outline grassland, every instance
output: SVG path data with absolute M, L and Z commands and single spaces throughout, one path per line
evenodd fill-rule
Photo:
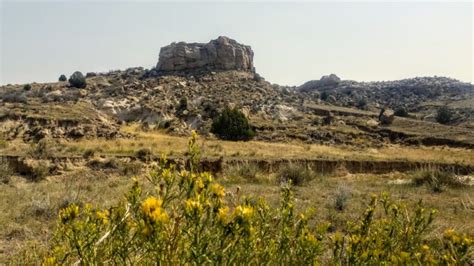
M 131 178 L 111 170 L 97 171 L 89 169 L 71 169 L 68 173 L 56 176 L 51 176 L 40 182 L 28 182 L 22 177 L 14 176 L 8 184 L 0 184 L 2 193 L 0 227 L 0 263 L 5 262 L 7 258 L 28 247 L 36 246 L 40 249 L 46 246 L 55 228 L 58 210 L 72 203 L 81 205 L 89 203 L 103 207 L 108 207 L 121 200 L 131 185 Z M 422 200 L 427 208 L 434 208 L 440 210 L 433 229 L 434 235 L 450 227 L 474 235 L 474 187 L 449 188 L 441 193 L 434 193 L 429 186 L 416 186 L 410 183 L 413 173 L 394 173 L 383 175 L 336 173 L 327 176 L 313 173 L 310 180 L 299 186 L 294 187 L 297 210 L 314 208 L 317 214 L 312 222 L 330 222 L 333 230 L 341 230 L 350 221 L 360 218 L 372 194 L 379 194 L 384 191 L 389 192 L 396 201 L 412 205 Z M 278 182 L 278 173 L 265 173 L 255 170 L 252 177 L 239 175 L 239 169 L 230 168 L 217 176 L 217 180 L 229 191 L 243 196 L 264 197 L 272 207 L 279 203 L 280 186 Z M 147 169 L 143 168 L 141 172 L 136 175 L 141 182 L 146 184 Z M 144 190 L 154 190 L 151 185 Z
M 253 159 L 339 159 L 384 161 L 391 160 L 396 160 L 422 162 L 430 162 L 453 163 L 468 165 L 474 165 L 474 151 L 470 149 L 442 147 L 388 145 L 381 147 L 369 147 L 361 146 L 308 144 L 296 141 L 285 143 L 274 143 L 257 141 L 241 142 L 233 142 L 200 138 L 201 149 L 206 156 L 215 157 L 227 157 Z M 131 135 L 133 137 L 113 140 L 101 139 L 83 139 L 76 141 L 61 141 L 62 151 L 63 156 L 71 155 L 80 156 L 87 150 L 93 150 L 97 153 L 109 156 L 120 155 L 133 155 L 141 149 L 148 148 L 156 155 L 166 154 L 173 156 L 183 156 L 186 151 L 187 137 L 172 136 L 158 131 L 145 132 L 139 129 L 137 125 L 123 126 L 122 131 Z M 14 155 L 22 155 L 29 149 L 30 145 L 16 139 L 1 150 L 3 154 Z
M 133 175 L 145 184 L 149 166 L 145 165 L 130 175 L 116 169 L 94 169 L 74 165 L 59 174 L 50 176 L 39 182 L 29 182 L 23 177 L 15 175 L 6 183 L 0 183 L 1 198 L 0 207 L 0 264 L 5 262 L 19 251 L 36 246 L 41 249 L 46 246 L 52 235 L 59 210 L 71 203 L 82 204 L 93 203 L 102 207 L 111 206 L 121 199 L 130 186 Z M 317 214 L 312 223 L 330 222 L 333 230 L 342 230 L 347 221 L 359 219 L 372 194 L 379 194 L 384 191 L 389 192 L 396 201 L 403 202 L 410 206 L 422 200 L 427 208 L 434 208 L 440 210 L 433 229 L 433 234 L 438 234 L 449 227 L 474 236 L 474 186 L 448 187 L 442 193 L 436 192 L 428 185 L 416 186 L 411 182 L 416 172 L 393 173 L 381 175 L 367 174 L 351 174 L 343 171 L 324 175 L 311 171 L 309 180 L 294 188 L 297 209 L 316 208 Z M 273 143 L 256 141 L 242 142 L 230 142 L 211 139 L 199 138 L 198 143 L 204 156 L 215 157 L 253 159 L 303 159 L 308 158 L 366 160 L 380 161 L 397 160 L 420 162 L 440 162 L 474 165 L 474 152 L 469 149 L 438 147 L 388 145 L 381 147 L 362 147 L 342 145 L 335 146 L 312 144 L 294 141 L 285 143 Z M 119 155 L 134 155 L 141 149 L 150 148 L 155 155 L 165 154 L 177 156 L 186 156 L 188 138 L 168 135 L 159 131 L 143 131 L 136 125 L 122 126 L 122 132 L 129 134 L 130 138 L 110 140 L 102 139 L 83 139 L 76 141 L 59 141 L 56 156 L 82 156 L 87 150 L 95 150 L 95 156 L 112 157 Z M 215 177 L 230 192 L 264 198 L 273 206 L 278 206 L 280 186 L 279 181 L 280 172 L 263 172 L 258 169 L 245 169 L 245 165 L 236 166 L 230 165 Z M 7 143 L 0 148 L 1 154 L 24 155 L 32 146 L 18 139 Z

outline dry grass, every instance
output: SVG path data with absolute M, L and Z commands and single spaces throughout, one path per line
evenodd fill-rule
M 413 205 L 422 200 L 427 208 L 434 208 L 440 210 L 435 224 L 436 232 L 441 232 L 448 228 L 452 228 L 474 235 L 474 191 L 474 187 L 455 188 L 449 189 L 442 193 L 433 193 L 429 187 L 416 187 L 411 184 L 392 182 L 401 179 L 409 179 L 410 175 L 395 174 L 386 175 L 368 175 L 364 174 L 337 176 L 320 176 L 305 186 L 294 187 L 297 205 L 300 210 L 310 207 L 316 209 L 316 221 L 329 221 L 334 228 L 342 228 L 346 222 L 357 219 L 363 212 L 367 203 L 370 199 L 371 194 L 379 194 L 384 191 L 389 192 L 394 199 Z M 278 204 L 279 194 L 279 187 L 272 182 L 258 184 L 250 183 L 226 183 L 227 188 L 233 191 L 240 190 L 242 195 L 255 195 L 262 196 L 273 204 Z M 341 192 L 341 186 L 349 192 L 343 210 L 338 209 L 334 203 Z
M 416 146 L 388 145 L 381 148 L 361 146 L 308 144 L 296 141 L 285 143 L 274 143 L 258 141 L 238 142 L 204 139 L 200 137 L 201 149 L 206 156 L 217 157 L 221 156 L 239 158 L 272 159 L 335 159 L 358 160 L 373 160 L 377 161 L 396 160 L 427 162 L 456 163 L 466 165 L 474 165 L 474 151 L 470 149 L 452 148 L 442 146 L 434 147 Z M 61 145 L 64 147 L 62 153 L 56 155 L 72 155 L 81 156 L 87 151 L 93 151 L 98 154 L 111 155 L 135 155 L 137 151 L 147 148 L 155 155 L 167 154 L 173 156 L 182 156 L 187 150 L 187 137 L 172 136 L 158 131 L 145 132 L 140 130 L 137 124 L 131 126 L 123 127 L 123 131 L 134 135 L 134 138 L 113 140 L 99 139 L 84 139 L 77 141 L 61 141 Z M 0 149 L 0 154 L 11 155 L 23 155 L 24 151 L 29 150 L 30 144 L 24 143 L 19 139 L 11 141 L 6 147 Z
M 93 170 L 79 170 L 60 176 L 53 176 L 41 182 L 27 182 L 24 178 L 16 176 L 12 177 L 8 184 L 0 184 L 0 190 L 2 194 L 0 202 L 0 246 L 0 266 L 3 262 L 2 259 L 11 255 L 21 247 L 33 241 L 41 245 L 45 245 L 49 238 L 55 225 L 58 211 L 71 203 L 85 204 L 90 203 L 98 204 L 102 206 L 109 206 L 123 196 L 129 183 L 129 178 Z
M 348 146 L 334 146 L 314 144 L 307 144 L 299 142 L 281 143 L 273 143 L 257 141 L 241 142 L 236 142 L 216 140 L 207 140 L 201 139 L 201 148 L 206 156 L 215 156 L 272 159 L 282 158 L 286 159 L 307 158 L 362 160 L 401 160 L 412 161 L 456 163 L 470 165 L 474 165 L 474 151 L 469 149 L 440 147 L 410 147 L 398 145 L 391 145 L 379 148 Z M 63 143 L 71 150 L 78 151 L 80 155 L 87 150 L 95 150 L 102 154 L 113 155 L 133 155 L 137 151 L 145 147 L 150 148 L 154 155 L 166 154 L 178 156 L 185 154 L 187 146 L 187 138 L 167 135 L 156 131 L 146 132 L 141 131 L 136 125 L 123 128 L 125 132 L 134 134 L 136 138 L 128 139 L 107 140 L 103 139 L 82 140 L 75 142 L 69 142 Z
M 25 118 L 42 119 L 47 119 L 61 121 L 76 121 L 80 122 L 99 121 L 106 119 L 101 113 L 97 112 L 91 104 L 86 102 L 68 103 L 57 104 L 32 101 L 25 105 L 20 105 L 10 104 L 0 107 L 0 116 L 6 116 L 11 115 L 20 116 Z

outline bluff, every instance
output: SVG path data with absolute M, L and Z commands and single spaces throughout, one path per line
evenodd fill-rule
M 183 42 L 173 43 L 167 46 L 161 48 L 159 56 L 159 61 L 156 68 L 159 71 L 175 71 L 198 70 L 236 70 L 254 72 L 253 59 L 254 54 L 250 46 L 241 44 L 234 40 L 220 35 L 216 40 L 212 40 L 208 43 L 189 43 Z

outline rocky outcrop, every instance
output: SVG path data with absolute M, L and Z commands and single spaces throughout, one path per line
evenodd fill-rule
M 159 71 L 179 71 L 203 69 L 208 70 L 240 70 L 254 72 L 253 59 L 253 52 L 250 46 L 240 44 L 234 40 L 220 35 L 216 40 L 212 40 L 208 43 L 188 43 L 184 42 L 174 43 L 161 48 L 159 56 L 159 61 L 156 68 Z
M 437 111 L 426 105 L 420 104 L 428 101 L 437 102 L 465 101 L 472 98 L 474 94 L 474 85 L 445 77 L 419 77 L 407 79 L 390 81 L 360 82 L 349 80 L 340 80 L 336 75 L 332 75 L 324 76 L 319 80 L 315 80 L 309 81 L 298 87 L 296 91 L 302 93 L 306 97 L 315 99 L 319 98 L 323 101 L 347 107 L 356 107 L 360 109 L 376 111 L 383 105 L 392 109 L 398 109 L 402 106 L 409 112 L 418 112 L 422 111 L 427 115 Z M 469 119 L 470 111 L 466 110 L 461 110 L 464 118 Z
M 382 108 L 382 109 L 379 115 L 379 121 L 384 125 L 388 125 L 392 124 L 395 118 L 393 110 L 389 109 Z
M 328 75 L 322 76 L 320 80 L 312 80 L 305 83 L 299 87 L 297 88 L 301 91 L 305 92 L 317 90 L 317 89 L 325 87 L 333 87 L 338 85 L 341 81 L 341 80 L 338 76 L 334 74 L 332 74 Z

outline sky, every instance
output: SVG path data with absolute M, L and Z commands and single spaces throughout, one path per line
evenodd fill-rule
M 78 1 L 16 1 L 0 0 L 1 18 L 0 41 L 0 84 L 56 81 L 61 74 L 69 75 L 75 71 L 90 72 L 105 72 L 111 70 L 139 66 L 150 68 L 157 64 L 160 47 L 175 41 L 206 42 L 219 36 L 227 36 L 252 47 L 255 53 L 254 62 L 257 72 L 270 82 L 282 85 L 298 85 L 334 72 L 343 79 L 366 81 L 392 80 L 420 76 L 446 76 L 473 83 L 473 5 L 472 1 L 462 2 L 294 2 L 202 2 Z

